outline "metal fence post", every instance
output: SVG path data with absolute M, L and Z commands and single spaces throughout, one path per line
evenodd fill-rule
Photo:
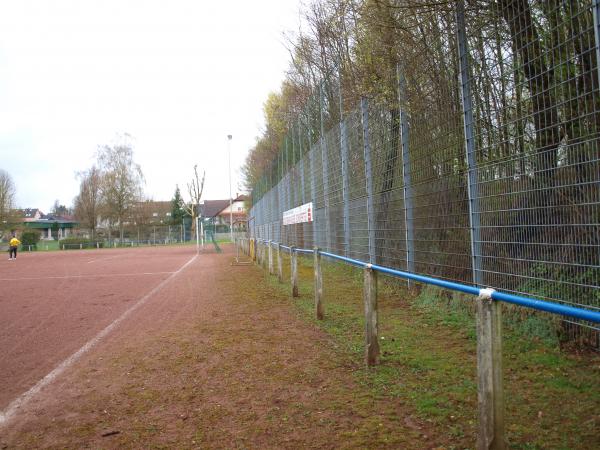
M 465 145 L 468 167 L 468 185 L 469 207 L 473 283 L 478 286 L 483 286 L 482 258 L 480 228 L 480 218 L 477 164 L 475 150 L 474 125 L 470 73 L 469 67 L 468 50 L 464 17 L 464 0 L 458 0 L 456 4 L 457 36 L 459 56 L 460 82 L 465 138 Z
M 310 178 L 311 200 L 313 203 L 313 220 L 312 224 L 313 236 L 313 246 L 316 246 L 318 242 L 317 235 L 317 223 L 315 211 L 316 207 L 316 183 L 314 169 L 314 154 L 315 152 L 314 147 L 309 151 L 309 168 Z
M 278 280 L 281 284 L 283 281 L 283 276 L 282 257 L 282 253 L 281 248 L 282 244 L 278 242 L 277 247 L 277 252 L 278 272 Z
M 294 125 L 292 122 L 290 125 L 291 129 L 290 131 L 291 135 L 292 147 L 292 156 L 289 173 L 290 174 L 291 196 L 291 207 L 294 207 L 299 204 L 298 201 L 298 197 L 296 194 L 295 171 L 296 150 L 296 146 L 294 129 Z
M 300 172 L 301 192 L 301 200 L 302 204 L 306 204 L 305 187 L 304 161 L 302 146 L 302 138 L 300 124 L 298 124 L 298 133 L 299 157 L 300 166 L 299 168 Z
M 322 320 L 324 316 L 323 307 L 323 284 L 322 275 L 321 258 L 320 249 L 317 247 L 315 247 L 313 256 L 314 266 L 314 291 L 315 313 L 316 319 Z
M 349 194 L 350 190 L 348 172 L 348 150 L 347 129 L 345 120 L 343 118 L 340 123 L 340 141 L 341 157 L 342 179 L 343 216 L 344 244 L 346 257 L 350 256 L 350 203 Z
M 323 183 L 323 188 L 325 224 L 325 242 L 327 251 L 332 251 L 331 242 L 330 210 L 329 192 L 330 194 L 329 185 L 329 178 L 328 161 L 327 148 L 325 136 L 323 115 L 324 111 L 323 100 L 323 85 L 321 82 L 320 89 L 320 105 L 321 137 L 320 142 L 322 163 Z
M 298 268 L 297 259 L 297 255 L 296 248 L 292 246 L 290 254 L 291 256 L 290 260 L 291 264 L 291 281 L 292 297 L 299 297 L 298 286 L 298 279 L 297 266 Z
M 274 274 L 274 266 L 273 255 L 272 242 L 270 239 L 267 244 L 268 246 L 268 258 L 269 274 Z
M 290 170 L 287 175 L 288 193 L 289 193 L 288 204 L 288 210 L 293 208 L 295 204 L 294 201 L 294 190 L 292 180 L 292 171 Z M 288 233 L 288 242 L 293 242 L 297 245 L 297 241 L 295 236 L 296 226 L 297 225 L 293 224 L 288 226 L 287 235 Z
M 380 351 L 378 340 L 378 315 L 377 292 L 377 274 L 369 264 L 364 269 L 364 297 L 365 319 L 365 362 L 367 366 L 372 366 L 379 363 Z
M 405 230 L 407 271 L 414 273 L 415 269 L 414 232 L 413 207 L 413 193 L 411 177 L 411 170 L 409 150 L 409 127 L 406 112 L 404 106 L 406 102 L 406 82 L 403 71 L 399 63 L 397 68 L 398 84 L 398 91 L 400 110 L 400 131 L 402 151 L 403 171 L 402 175 L 403 179 L 403 195 L 405 214 Z M 411 282 L 409 280 L 409 287 Z
M 491 294 L 494 290 L 482 289 L 477 301 L 477 361 L 478 383 L 478 424 L 477 449 L 505 450 L 506 445 L 504 438 L 504 415 L 502 379 L 502 329 L 501 306 L 500 302 L 492 300 Z
M 370 263 L 375 264 L 376 262 L 376 255 L 375 224 L 375 214 L 373 202 L 372 174 L 370 141 L 369 134 L 368 111 L 368 100 L 363 96 L 360 103 L 362 122 L 362 128 L 364 149 L 365 171 L 367 202 L 367 220 L 369 256 Z
M 593 7 L 593 16 L 595 39 L 595 48 L 597 61 L 600 61 L 600 0 L 594 0 Z M 600 64 L 597 64 L 597 76 L 600 81 Z

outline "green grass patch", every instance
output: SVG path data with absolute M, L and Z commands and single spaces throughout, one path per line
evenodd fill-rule
M 450 436 L 455 448 L 473 448 L 476 436 L 477 415 L 475 304 L 475 298 L 429 287 L 409 290 L 405 282 L 379 275 L 378 293 L 381 364 L 374 368 L 361 367 L 355 371 L 356 380 L 375 396 L 392 397 L 409 406 L 420 419 L 434 424 L 442 432 Z M 555 325 L 556 318 L 503 304 L 503 376 L 505 397 L 506 435 L 511 448 L 600 448 L 600 413 L 600 356 L 592 353 L 580 354 L 561 351 Z M 364 315 L 362 293 L 362 270 L 345 265 L 323 261 L 325 319 L 319 322 L 314 317 L 312 258 L 300 257 L 299 262 L 299 283 L 300 297 L 293 303 L 304 317 L 329 334 L 335 346 L 348 358 L 358 363 L 363 362 L 364 344 Z M 284 284 L 277 283 L 276 278 L 265 275 L 270 283 L 289 293 L 289 258 L 284 258 Z

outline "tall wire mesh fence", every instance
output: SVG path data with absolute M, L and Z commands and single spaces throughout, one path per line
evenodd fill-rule
M 410 53 L 399 58 L 396 100 L 386 102 L 365 98 L 350 112 L 335 108 L 336 82 L 326 79 L 290 128 L 278 158 L 252 191 L 251 235 L 307 249 L 316 246 L 333 253 L 402 270 L 528 295 L 600 311 L 600 110 L 599 75 L 600 7 L 596 1 L 550 2 L 539 0 L 505 0 L 496 2 L 471 2 L 478 7 L 464 11 L 460 1 L 454 11 L 425 15 L 421 26 L 431 26 L 429 42 L 415 43 Z M 566 319 L 563 332 L 600 349 L 600 330 L 595 324 Z M 312 201 L 312 222 L 283 225 L 282 212 Z

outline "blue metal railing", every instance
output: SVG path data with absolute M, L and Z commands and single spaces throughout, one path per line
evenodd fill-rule
M 483 289 L 476 287 L 416 274 L 373 264 L 323 251 L 319 251 L 320 255 L 352 265 L 361 268 L 370 267 L 374 270 L 388 275 L 432 285 L 477 296 L 481 295 L 483 290 L 487 292 L 493 300 L 500 301 L 554 314 L 586 320 L 595 323 L 600 323 L 600 311 L 596 311 L 564 305 L 544 300 L 516 295 L 490 289 Z M 295 248 L 294 251 L 300 254 L 313 254 L 315 250 L 307 249 Z M 257 239 L 257 242 L 278 244 L 271 241 L 261 239 Z M 291 251 L 291 247 L 283 246 L 282 247 Z

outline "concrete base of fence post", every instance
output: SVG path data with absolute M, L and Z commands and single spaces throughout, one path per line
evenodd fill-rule
M 504 407 L 502 383 L 502 330 L 501 303 L 493 300 L 489 291 L 481 293 L 477 300 L 477 361 L 478 383 L 478 427 L 477 450 L 504 450 L 506 446 L 504 434 Z
M 268 262 L 269 274 L 273 275 L 274 273 L 273 248 L 272 243 L 272 242 L 273 241 L 268 241 L 267 246 L 268 244 Z
M 297 258 L 297 252 L 295 251 L 295 247 L 291 247 L 291 253 L 290 251 L 291 256 L 290 260 L 291 262 L 291 281 L 292 297 L 299 297 L 298 286 L 298 272 L 297 267 L 298 269 Z
M 380 350 L 378 339 L 378 315 L 377 292 L 377 273 L 368 265 L 364 270 L 364 296 L 365 318 L 365 362 L 367 366 L 371 366 L 379 364 Z
M 278 275 L 278 279 L 279 283 L 283 283 L 283 269 L 282 264 L 283 266 L 282 258 L 281 243 L 278 243 L 277 248 L 277 255 Z
M 322 320 L 324 316 L 323 299 L 323 285 L 321 263 L 321 256 L 319 248 L 315 247 L 314 250 L 314 290 L 315 312 L 315 316 L 317 320 Z

